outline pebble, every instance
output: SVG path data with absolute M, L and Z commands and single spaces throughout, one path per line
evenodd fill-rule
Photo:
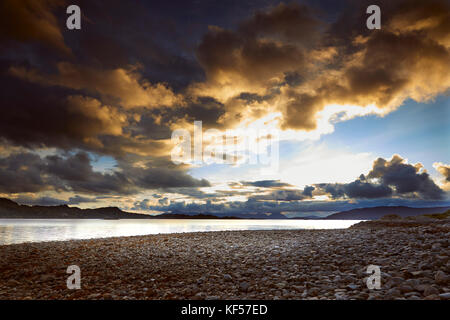
M 450 292 L 445 293 L 439 294 L 439 297 L 442 299 L 446 300 L 450 300 Z
M 448 281 L 448 276 L 442 271 L 440 270 L 436 272 L 435 276 L 435 280 L 436 284 L 446 284 Z
M 437 295 L 439 294 L 439 290 L 432 286 L 428 286 L 425 290 L 424 292 L 424 296 L 426 297 L 428 296 Z
M 223 276 L 225 281 L 232 281 L 232 277 L 228 274 L 224 274 L 224 276 Z
M 295 230 L 211 232 L 127 237 L 103 239 L 21 244 L 0 246 L 0 268 L 2 275 L 0 286 L 0 299 L 233 299 L 310 299 L 314 300 L 335 299 L 436 299 L 449 300 L 448 284 L 450 263 L 449 228 L 426 225 L 413 227 L 379 228 L 366 228 L 364 224 L 354 228 L 338 230 Z M 367 267 L 370 263 L 381 267 L 381 290 L 368 290 L 365 279 Z M 66 267 L 73 264 L 80 266 L 82 290 L 68 290 L 66 286 Z

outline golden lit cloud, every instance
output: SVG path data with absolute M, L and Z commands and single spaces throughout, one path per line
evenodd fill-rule
M 126 108 L 133 108 L 140 107 L 155 108 L 165 106 L 172 106 L 176 104 L 182 104 L 182 98 L 172 92 L 173 91 L 162 83 L 152 84 L 142 78 L 134 67 L 129 69 L 119 68 L 110 70 L 92 69 L 92 68 L 64 62 L 57 64 L 58 73 L 45 75 L 40 73 L 36 70 L 31 70 L 21 67 L 10 67 L 10 74 L 20 78 L 47 86 L 60 86 L 80 90 L 85 90 L 92 93 L 98 93 L 105 98 L 114 98 L 119 100 L 120 104 Z

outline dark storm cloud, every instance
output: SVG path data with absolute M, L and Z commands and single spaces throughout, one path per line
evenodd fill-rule
M 53 155 L 42 158 L 35 154 L 27 153 L 13 154 L 0 159 L 0 192 L 9 193 L 37 192 L 45 190 L 66 191 L 85 193 L 130 195 L 148 189 L 188 187 L 192 188 L 210 186 L 207 180 L 199 180 L 190 176 L 182 169 L 155 167 L 149 162 L 146 167 L 136 167 L 123 163 L 119 163 L 120 171 L 108 172 L 99 172 L 94 170 L 88 154 L 83 151 L 72 155 L 65 156 Z
M 312 197 L 312 193 L 315 188 L 311 186 L 306 186 L 303 190 L 293 189 L 293 186 L 287 183 L 282 182 L 278 180 L 261 180 L 259 181 L 242 181 L 239 183 L 230 184 L 230 186 L 238 190 L 226 191 L 220 191 L 216 193 L 216 197 L 225 196 L 233 196 L 237 195 L 246 196 L 250 199 L 256 201 L 295 201 L 311 199 Z M 251 191 L 247 190 L 249 186 L 254 187 L 261 188 L 261 190 L 257 189 L 259 191 Z M 196 198 L 200 200 L 200 197 Z
M 257 195 L 249 197 L 249 199 L 256 200 L 263 200 L 267 201 L 271 200 L 276 201 L 295 201 L 302 200 L 310 198 L 309 196 L 304 194 L 305 193 L 301 190 L 275 190 L 265 194 L 261 195 Z
M 372 169 L 366 177 L 370 179 L 372 178 L 379 179 L 382 184 L 388 186 L 392 186 L 397 194 L 403 195 L 401 194 L 415 193 L 420 197 L 426 199 L 442 199 L 445 193 L 436 185 L 427 172 L 422 171 L 422 164 L 417 164 L 415 165 L 407 164 L 400 156 L 396 155 L 389 161 L 379 157 L 375 162 Z
M 192 122 L 195 121 L 202 121 L 202 125 L 206 127 L 212 127 L 217 126 L 217 123 L 220 117 L 224 114 L 225 110 L 223 104 L 219 102 L 212 97 L 199 97 L 196 101 L 191 103 L 186 107 L 180 110 L 183 114 L 184 113 L 188 120 Z
M 61 180 L 61 183 L 67 191 L 72 191 L 86 193 L 109 194 L 107 193 L 128 194 L 136 193 L 138 189 L 132 185 L 131 178 L 125 176 L 122 172 L 106 173 L 94 172 L 90 159 L 87 153 L 80 152 L 76 154 L 65 158 L 58 156 L 50 156 L 46 157 L 46 171 L 51 175 L 56 177 Z
M 49 179 L 43 176 L 42 173 L 45 168 L 45 165 L 39 156 L 27 153 L 28 154 L 15 154 L 5 158 L 0 158 L 0 192 L 5 193 L 33 192 L 37 192 L 50 189 L 52 188 Z
M 288 187 L 289 186 L 291 186 L 289 184 L 281 182 L 278 180 L 262 180 L 258 181 L 251 181 L 253 182 L 247 181 L 242 181 L 241 184 L 245 186 L 251 186 L 265 188 Z
M 300 69 L 304 65 L 305 53 L 303 47 L 310 44 L 316 39 L 318 32 L 317 28 L 320 24 L 306 6 L 294 4 L 281 4 L 268 11 L 258 11 L 250 18 L 242 22 L 236 32 L 219 28 L 212 28 L 203 38 L 197 50 L 197 56 L 207 75 L 212 79 L 221 81 L 223 76 L 230 75 L 237 75 L 246 80 L 265 83 L 271 78 L 295 68 Z
M 311 186 L 305 186 L 304 191 L 303 189 L 303 193 L 305 196 L 312 197 L 312 193 L 315 189 L 315 187 Z
M 0 127 L 0 136 L 7 139 L 15 144 L 30 147 L 56 147 L 64 149 L 69 149 L 79 147 L 94 147 L 94 139 L 101 135 L 118 135 L 122 133 L 122 126 L 127 125 L 127 117 L 115 108 L 102 105 L 100 101 L 92 98 L 75 95 L 69 90 L 55 88 L 50 92 L 39 87 L 8 76 L 0 75 L 2 86 L 0 93 L 1 108 Z M 4 75 L 5 69 L 0 69 Z
M 240 27 L 240 31 L 248 38 L 257 38 L 261 36 L 272 37 L 282 40 L 298 42 L 303 45 L 307 44 L 318 36 L 318 30 L 321 23 L 313 14 L 310 8 L 304 5 L 290 4 L 286 5 L 281 3 L 270 11 L 266 11 L 258 10 L 252 18 L 243 22 Z
M 16 202 L 23 205 L 35 205 L 50 206 L 54 206 L 63 205 L 67 203 L 67 201 L 51 197 L 41 197 L 37 198 L 26 196 L 19 196 L 19 197 L 12 199 Z
M 380 158 L 374 161 L 372 170 L 366 175 L 361 174 L 360 178 L 350 183 L 325 183 L 315 185 L 320 190 L 329 194 L 334 198 L 364 198 L 368 199 L 375 198 L 385 198 L 391 196 L 411 198 L 418 198 L 426 200 L 439 200 L 444 198 L 445 193 L 440 187 L 436 185 L 429 175 L 423 168 L 421 164 L 412 165 L 407 163 L 404 159 L 397 155 L 394 155 L 391 160 L 387 160 Z
M 84 197 L 77 195 L 73 197 L 70 197 L 68 202 L 65 203 L 71 205 L 76 205 L 84 203 L 90 203 L 98 201 L 94 198 Z
M 50 206 L 67 205 L 78 205 L 84 203 L 91 203 L 96 202 L 96 198 L 90 198 L 78 196 L 71 197 L 67 200 L 60 199 L 52 197 L 33 197 L 24 195 L 20 195 L 20 196 L 12 199 L 19 204 L 30 205 Z
M 378 199 L 363 199 L 355 201 L 346 200 L 326 201 L 292 201 L 288 202 L 258 201 L 251 199 L 247 201 L 229 201 L 225 203 L 214 203 L 210 202 L 200 203 L 186 203 L 182 201 L 172 202 L 168 204 L 152 205 L 147 203 L 139 209 L 144 210 L 154 210 L 164 212 L 180 213 L 189 214 L 208 213 L 225 216 L 227 215 L 258 214 L 265 214 L 270 213 L 273 217 L 314 215 L 321 216 L 325 216 L 336 212 L 354 209 L 381 206 L 408 206 L 417 207 L 446 206 L 450 205 L 449 201 L 435 201 L 383 198 Z
M 64 26 L 64 1 L 27 1 L 25 6 L 13 2 L 1 13 L 5 15 L 4 36 L 29 46 L 24 50 L 5 43 L 2 63 L 9 74 L 0 80 L 4 92 L 17 92 L 13 95 L 22 97 L 17 101 L 5 94 L 0 98 L 7 111 L 4 118 L 13 120 L 11 125 L 2 124 L 2 136 L 25 145 L 31 143 L 46 146 L 84 147 L 86 143 L 104 145 L 98 135 L 104 134 L 111 125 L 102 118 L 71 114 L 62 104 L 68 103 L 66 95 L 90 96 L 104 106 L 110 106 L 111 120 L 116 121 L 121 117 L 140 117 L 140 112 L 117 115 L 117 104 L 127 108 L 147 107 L 156 109 L 161 117 L 173 124 L 177 119 L 202 120 L 206 126 L 228 126 L 248 118 L 264 116 L 264 107 L 257 108 L 253 105 L 277 98 L 287 102 L 277 104 L 277 110 L 283 113 L 282 127 L 309 130 L 316 129 L 316 113 L 329 103 L 366 105 L 373 103 L 384 108 L 395 108 L 408 96 L 418 101 L 425 100 L 448 89 L 448 77 L 441 70 L 448 70 L 450 59 L 448 48 L 448 5 L 442 1 L 419 2 L 405 1 L 383 7 L 383 27 L 382 31 L 368 32 L 363 19 L 367 16 L 361 5 L 343 12 L 358 12 L 358 26 L 339 18 L 334 26 L 320 20 L 316 11 L 305 5 L 265 3 L 255 10 L 255 4 L 219 3 L 201 3 L 195 5 L 177 2 L 182 11 L 173 12 L 173 4 L 146 4 L 136 1 L 127 2 L 111 1 L 106 4 L 89 1 L 76 1 L 83 9 L 83 32 L 69 32 Z M 160 139 L 167 136 L 167 128 L 162 128 L 143 115 L 141 122 L 115 123 L 114 148 L 121 148 L 120 143 L 136 145 L 125 149 L 129 150 L 144 147 L 129 139 L 118 139 L 119 126 L 137 134 Z M 43 43 L 59 52 L 65 47 L 72 51 L 71 57 L 43 63 L 44 55 L 32 43 Z M 223 85 L 231 86 L 229 91 L 237 94 L 226 107 L 218 91 Z M 196 25 L 190 18 L 212 10 L 210 18 L 203 17 Z M 241 13 L 230 22 L 223 19 L 237 9 Z M 196 93 L 182 91 L 190 85 L 200 88 Z M 45 18 L 49 21 L 40 28 L 32 28 Z M 26 82 L 32 82 L 40 85 L 26 88 Z M 200 96 L 202 85 L 210 89 Z M 175 111 L 160 111 L 170 105 Z M 36 119 L 42 126 L 31 123 L 29 119 Z M 216 20 L 218 27 L 206 28 Z M 32 111 L 33 105 L 39 105 L 39 111 Z M 15 106 L 14 115 L 10 114 L 11 105 Z M 15 26 L 22 20 L 26 21 L 23 26 Z M 336 34 L 336 41 L 329 41 Z
M 65 54 L 70 54 L 70 49 L 65 45 L 64 41 L 57 18 L 53 12 L 56 9 L 61 9 L 66 1 L 59 0 L 47 0 L 43 1 L 25 0 L 20 1 L 10 0 L 3 0 L 0 4 L 0 38 L 2 42 L 9 41 L 14 41 L 11 45 L 15 46 L 15 43 L 25 43 L 30 42 L 35 44 L 39 43 L 57 50 Z M 61 13 L 65 11 L 61 10 Z
M 414 165 L 406 163 L 406 161 L 396 154 L 391 160 L 386 160 L 382 158 L 378 158 L 373 164 L 373 168 L 367 175 L 361 174 L 359 178 L 352 182 L 348 183 L 323 183 L 312 186 L 306 186 L 303 190 L 297 189 L 292 189 L 291 185 L 275 180 L 266 180 L 250 182 L 242 181 L 239 186 L 252 186 L 262 188 L 275 189 L 261 194 L 248 195 L 249 199 L 256 201 L 298 201 L 311 199 L 315 195 L 329 194 L 333 199 L 386 199 L 390 197 L 403 198 L 412 198 L 426 200 L 440 200 L 444 198 L 445 193 L 440 187 L 436 185 L 427 172 L 423 171 L 421 163 Z M 448 168 L 441 164 L 436 164 L 437 169 L 441 172 L 446 173 Z
M 170 122 L 165 118 L 167 117 L 165 113 L 163 114 L 157 110 L 146 112 L 141 115 L 139 120 L 128 127 L 133 136 L 137 136 L 142 135 L 148 138 L 153 140 L 157 140 L 170 139 L 172 132 L 170 128 Z M 157 120 L 160 116 L 160 120 Z
M 128 172 L 136 174 L 135 181 L 140 188 L 146 189 L 167 188 L 190 187 L 209 187 L 210 183 L 205 179 L 200 180 L 196 179 L 184 172 L 179 170 L 162 168 L 160 167 L 156 167 L 154 168 L 150 168 L 143 170 L 142 169 L 130 170 Z
M 389 187 L 384 185 L 380 185 L 359 181 L 361 180 L 357 180 L 347 184 L 341 184 L 337 183 L 331 184 L 318 184 L 317 187 L 330 194 L 334 198 L 341 198 L 345 197 L 352 198 L 364 198 L 368 199 L 373 198 L 380 198 L 387 197 L 392 195 L 392 189 Z

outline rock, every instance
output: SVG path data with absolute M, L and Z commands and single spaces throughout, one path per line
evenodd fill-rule
M 314 296 L 318 295 L 319 291 L 319 289 L 314 287 L 314 288 L 309 289 L 308 291 L 308 295 L 310 296 Z
M 44 274 L 40 276 L 40 280 L 44 282 L 47 281 L 48 281 L 54 278 L 54 276 L 49 274 Z
M 404 281 L 405 280 L 401 277 L 393 277 L 389 280 L 391 281 L 396 285 L 398 285 Z
M 425 290 L 424 292 L 424 296 L 427 297 L 433 295 L 437 295 L 439 294 L 439 290 L 432 286 L 428 286 Z
M 419 285 L 420 285 L 420 281 L 417 279 L 410 279 L 406 280 L 404 284 L 407 285 L 408 285 L 414 288 Z
M 205 293 L 203 292 L 199 292 L 195 294 L 195 297 L 200 298 L 204 297 L 205 295 Z
M 437 271 L 435 275 L 435 282 L 438 284 L 446 284 L 448 280 L 448 276 L 442 271 Z
M 293 285 L 292 288 L 297 291 L 299 292 L 303 292 L 304 290 L 304 286 Z
M 420 270 L 426 270 L 428 267 L 428 263 L 426 262 L 421 262 L 418 267 Z
M 306 298 L 308 295 L 307 289 L 306 291 L 305 289 L 301 295 L 302 298 Z
M 437 251 L 441 248 L 441 244 L 439 243 L 434 243 L 431 248 L 433 251 Z
M 223 277 L 225 281 L 232 281 L 232 276 L 228 274 L 224 274 Z
M 417 296 L 421 295 L 417 292 L 413 291 L 414 292 L 408 292 L 403 295 L 408 298 L 409 297 L 413 296 Z
M 446 300 L 450 300 L 450 292 L 445 293 L 439 294 L 439 297 L 442 299 Z
M 37 299 L 223 299 L 231 300 L 246 299 L 252 300 L 293 299 L 366 299 L 449 300 L 450 266 L 448 244 L 449 232 L 421 226 L 402 228 L 358 229 L 332 230 L 211 232 L 173 235 L 156 235 L 118 238 L 106 240 L 100 239 L 6 246 L 1 248 L 0 268 L 4 280 L 0 282 L 0 299 L 23 299 L 28 296 Z M 83 290 L 66 290 L 64 272 L 59 275 L 53 271 L 75 261 L 84 266 Z M 381 276 L 382 290 L 369 290 L 363 280 L 368 264 L 376 264 L 383 266 Z M 426 242 L 430 244 L 441 243 L 440 251 L 424 250 L 421 244 Z M 94 292 L 103 292 L 100 288 L 107 284 L 108 290 L 99 296 Z M 275 252 L 270 249 L 275 245 L 280 246 Z M 101 269 L 102 264 L 107 266 L 106 270 Z M 29 250 L 35 253 L 30 258 Z M 108 247 L 105 243 L 115 244 Z
M 397 288 L 401 291 L 399 292 L 403 293 L 412 292 L 414 290 L 411 286 L 404 284 L 406 285 L 402 285 Z
M 249 289 L 249 285 L 250 286 L 248 282 L 241 282 L 239 286 L 240 290 L 245 292 Z
M 386 296 L 389 298 L 395 298 L 400 296 L 401 294 L 400 290 L 396 288 L 392 288 L 387 291 Z
M 279 289 L 284 289 L 287 285 L 287 283 L 283 282 L 281 282 L 274 285 Z
M 348 300 L 348 297 L 345 295 L 341 293 L 335 293 L 335 296 L 336 300 Z
M 416 290 L 422 292 L 423 292 L 430 286 L 423 284 L 417 284 L 419 285 L 415 285 L 414 288 Z

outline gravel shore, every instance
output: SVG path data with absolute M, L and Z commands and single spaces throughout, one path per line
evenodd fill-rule
M 450 245 L 450 230 L 448 226 L 430 225 L 389 227 L 375 226 L 363 223 L 344 230 L 242 231 L 172 234 L 57 242 L 19 244 L 0 247 L 0 299 L 450 299 Z M 378 265 L 381 269 L 381 290 L 367 289 L 365 277 L 368 265 Z M 66 270 L 69 265 L 78 265 L 81 269 L 81 290 L 69 290 L 66 286 L 67 275 Z

